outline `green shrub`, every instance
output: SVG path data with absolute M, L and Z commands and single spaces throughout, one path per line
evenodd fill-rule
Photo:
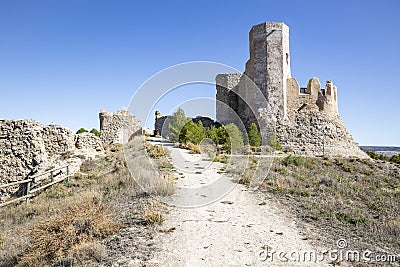
M 298 166 L 303 166 L 311 169 L 315 166 L 312 163 L 305 158 L 301 156 L 290 155 L 286 157 L 285 157 L 282 162 L 285 166 L 293 165 Z
M 261 145 L 261 136 L 258 129 L 256 124 L 254 123 L 252 123 L 249 128 L 248 133 L 249 142 L 250 146 L 256 147 L 260 147 Z
M 355 171 L 355 168 L 351 163 L 341 159 L 336 159 L 336 165 L 342 167 L 343 170 L 347 172 L 350 172 L 351 173 Z
M 229 137 L 227 132 L 224 126 L 221 126 L 217 128 L 214 126 L 210 126 L 212 127 L 208 129 L 207 134 L 208 138 L 212 139 L 216 145 L 224 145 L 227 141 Z
M 335 215 L 336 219 L 344 223 L 346 223 L 350 224 L 354 226 L 357 226 L 362 224 L 366 224 L 368 221 L 368 219 L 364 217 L 357 216 L 353 216 L 342 212 L 337 212 Z
M 99 131 L 96 129 L 94 128 L 89 132 L 92 133 L 97 136 L 99 137 Z
M 244 175 L 239 179 L 238 183 L 241 184 L 245 185 L 249 185 L 251 181 L 251 176 L 248 175 Z
M 190 120 L 190 121 L 186 123 L 180 132 L 179 137 L 179 141 L 182 143 L 192 143 L 196 145 L 200 144 L 201 141 L 207 137 L 206 129 L 200 120 L 197 124 Z
M 224 163 L 224 164 L 228 163 L 229 159 L 227 156 L 220 155 L 216 155 L 213 160 L 213 162 L 217 162 Z
M 273 148 L 273 149 L 277 151 L 281 151 L 282 149 L 280 144 L 277 138 L 277 137 L 276 133 L 271 133 L 273 134 L 270 134 L 268 141 L 268 145 Z
M 88 132 L 85 128 L 81 128 L 75 133 L 78 134 Z
M 390 159 L 390 161 L 395 163 L 400 164 L 400 155 L 393 155 Z
M 151 158 L 157 159 L 165 156 L 166 154 L 162 146 L 154 145 L 151 144 L 146 142 L 145 147 L 148 154 Z
M 183 109 L 179 108 L 176 112 L 175 111 L 169 120 L 168 121 L 168 125 L 167 125 L 169 132 L 170 130 L 169 139 L 174 142 L 178 142 L 179 140 L 181 131 L 183 128 L 191 119 L 185 116 Z
M 224 127 L 229 137 L 225 143 L 224 146 L 226 150 L 232 152 L 236 152 L 243 148 L 244 146 L 243 136 L 241 132 L 238 127 L 235 124 L 231 123 Z

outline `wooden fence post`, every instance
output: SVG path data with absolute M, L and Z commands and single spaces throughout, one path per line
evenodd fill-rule
M 28 183 L 27 181 L 27 186 L 26 195 L 28 196 L 30 194 L 31 185 L 31 181 L 29 181 Z M 29 204 L 30 198 L 28 197 L 26 199 L 26 204 Z

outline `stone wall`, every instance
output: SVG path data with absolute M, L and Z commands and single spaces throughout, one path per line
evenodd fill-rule
M 141 122 L 136 117 L 131 114 L 126 110 L 120 110 L 116 112 L 111 112 L 103 110 L 99 113 L 100 125 L 100 138 L 103 144 L 124 144 L 128 142 L 132 136 L 142 134 L 142 129 Z
M 287 109 L 301 111 L 299 110 L 318 111 L 323 111 L 329 114 L 338 115 L 337 90 L 336 86 L 330 81 L 326 81 L 326 89 L 322 89 L 318 78 L 311 78 L 308 83 L 307 88 L 302 92 L 300 87 L 296 79 L 292 77 L 288 79 L 287 84 Z
M 312 156 L 323 155 L 327 155 L 335 157 L 348 157 L 369 158 L 359 147 L 347 130 L 339 116 L 318 111 L 290 111 L 286 120 L 279 121 L 276 125 L 276 129 L 277 137 L 283 149 L 287 149 L 293 153 Z
M 237 113 L 239 112 L 239 98 L 235 91 L 240 82 L 241 78 L 244 75 L 240 73 L 235 73 L 233 74 L 220 74 L 216 76 L 216 107 L 217 121 L 223 124 L 227 124 L 231 122 L 232 112 Z
M 58 167 L 64 165 L 71 165 L 70 168 L 71 173 L 77 172 L 83 159 L 104 155 L 104 151 L 100 139 L 92 133 L 75 134 L 68 129 L 60 126 L 51 125 L 45 126 L 38 122 L 33 120 L 0 120 L 0 184 L 3 184 L 26 179 L 29 174 L 40 173 L 51 167 Z M 11 192 L 6 190 L 0 190 L 0 201 Z

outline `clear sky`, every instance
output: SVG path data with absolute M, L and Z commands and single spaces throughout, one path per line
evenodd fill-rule
M 284 21 L 290 28 L 290 43 L 292 76 L 297 78 L 301 86 L 305 86 L 310 77 L 319 77 L 322 84 L 329 79 L 337 85 L 339 98 L 339 112 L 353 137 L 362 145 L 400 145 L 399 105 L 400 95 L 400 51 L 400 0 L 360 1 L 297 1 L 171 1 L 35 0 L 0 0 L 0 118 L 13 119 L 35 119 L 45 124 L 56 123 L 76 131 L 79 127 L 98 128 L 98 112 L 102 109 L 113 111 L 127 107 L 136 89 L 152 75 L 165 68 L 180 63 L 198 60 L 224 63 L 242 71 L 248 56 L 248 33 L 253 25 L 267 21 Z M 163 101 L 159 108 L 164 113 L 170 112 L 175 105 L 170 101 Z M 211 86 L 206 86 L 203 96 L 214 97 L 215 92 Z

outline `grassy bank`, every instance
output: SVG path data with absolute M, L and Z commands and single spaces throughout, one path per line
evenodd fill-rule
M 400 166 L 396 164 L 387 162 L 370 160 L 349 159 L 311 158 L 297 156 L 289 156 L 285 158 L 276 158 L 265 180 L 260 188 L 263 192 L 290 207 L 299 219 L 306 224 L 315 226 L 309 232 L 315 239 L 319 239 L 322 243 L 337 246 L 334 242 L 340 238 L 345 238 L 353 247 L 375 249 L 392 252 L 396 254 L 400 253 Z M 242 175 L 237 182 L 247 184 L 251 178 L 251 175 Z M 254 161 L 246 169 L 245 174 L 250 173 L 255 167 L 258 161 Z
M 165 195 L 172 194 L 174 190 L 170 183 L 163 183 L 165 177 L 170 177 L 168 169 L 157 172 L 165 159 L 159 157 L 150 163 L 146 157 L 142 138 L 137 138 L 127 146 L 129 162 L 133 177 L 129 171 L 121 146 L 112 146 L 108 148 L 106 157 L 101 159 L 88 161 L 81 166 L 81 172 L 73 177 L 65 184 L 58 184 L 32 199 L 29 205 L 22 203 L 18 205 L 2 208 L 0 215 L 0 266 L 42 266 L 46 265 L 63 266 L 96 266 L 112 262 L 110 250 L 112 246 L 110 237 L 117 234 L 127 227 L 140 228 L 148 224 L 161 223 L 163 219 L 163 207 L 158 201 L 150 197 L 138 185 L 138 181 L 152 180 L 157 183 L 150 183 L 152 195 Z M 151 239 L 151 236 L 142 236 L 143 240 Z M 138 259 L 142 256 L 138 251 Z

